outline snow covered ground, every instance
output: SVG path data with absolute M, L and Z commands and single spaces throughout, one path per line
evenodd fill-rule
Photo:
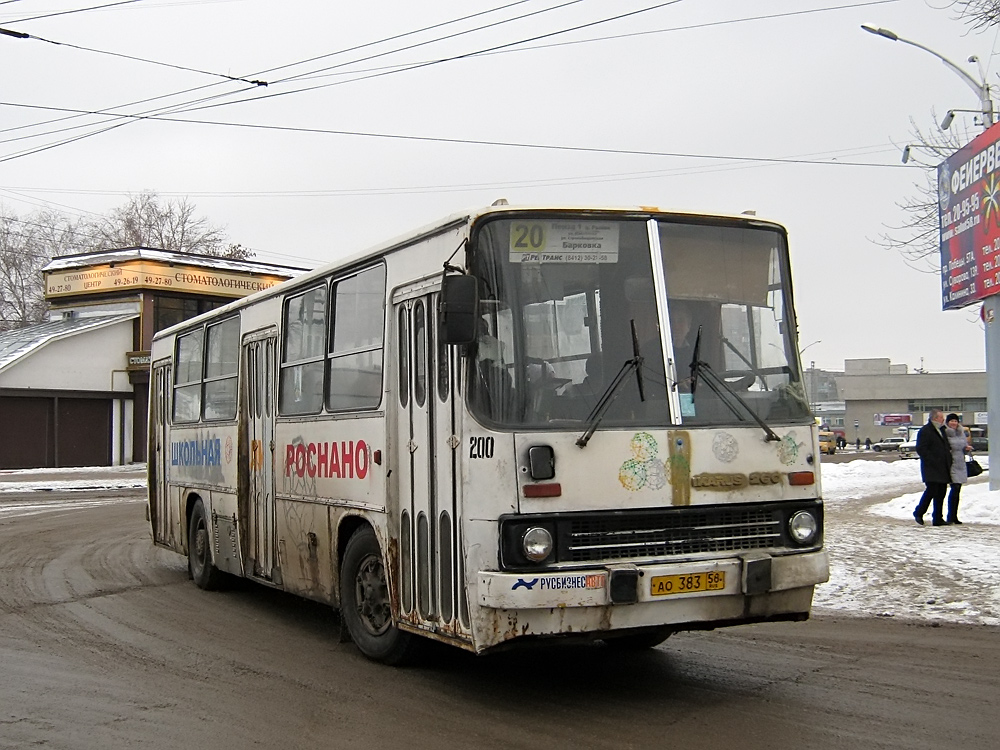
M 939 620 L 1000 625 L 1000 492 L 988 491 L 988 471 L 963 488 L 959 513 L 962 526 L 931 527 L 928 512 L 925 527 L 915 524 L 912 514 L 922 492 L 918 460 L 883 461 L 858 459 L 846 463 L 822 463 L 822 482 L 826 511 L 826 543 L 831 559 L 831 581 L 817 589 L 814 606 L 862 616 L 891 616 L 910 619 Z M 976 455 L 983 467 L 988 468 L 988 457 Z
M 830 610 L 843 614 L 1000 625 L 1000 492 L 988 491 L 988 471 L 963 488 L 959 517 L 964 523 L 959 526 L 931 527 L 929 513 L 926 526 L 918 526 L 911 515 L 922 491 L 918 461 L 857 459 L 843 463 L 825 463 L 821 465 L 823 494 L 826 505 L 826 543 L 831 559 L 831 581 L 818 587 L 814 603 L 817 611 Z M 57 502 L 25 502 L 22 497 L 15 505 L 2 502 L 4 493 L 114 489 L 144 489 L 146 478 L 144 464 L 125 467 L 52 470 L 0 471 L 0 518 L 116 502 L 143 502 L 141 497 L 86 498 Z M 986 468 L 988 457 L 976 456 Z

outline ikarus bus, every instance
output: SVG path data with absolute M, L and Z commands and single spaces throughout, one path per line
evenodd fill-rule
M 717 216 L 656 210 L 493 207 L 450 218 L 160 332 L 153 341 L 149 466 L 151 528 L 155 544 L 187 555 L 191 577 L 207 590 L 236 575 L 338 607 L 345 630 L 366 656 L 387 663 L 399 662 L 421 635 L 477 652 L 543 639 L 585 638 L 621 648 L 652 647 L 676 631 L 808 618 L 815 585 L 828 579 L 817 431 L 803 387 L 786 234 L 780 225 L 750 216 Z

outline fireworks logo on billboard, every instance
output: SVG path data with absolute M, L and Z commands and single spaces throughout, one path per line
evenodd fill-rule
M 990 174 L 988 178 L 984 181 L 985 185 L 983 200 L 984 206 L 984 219 L 988 224 L 991 213 L 998 228 L 1000 225 L 1000 181 L 997 180 L 996 174 Z

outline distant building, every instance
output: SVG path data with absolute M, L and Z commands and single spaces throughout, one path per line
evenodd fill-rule
M 834 427 L 840 418 L 848 441 L 871 439 L 876 440 L 905 433 L 907 425 L 919 425 L 926 422 L 931 407 L 961 415 L 963 425 L 987 429 L 987 381 L 985 372 L 950 372 L 944 373 L 910 372 L 906 364 L 892 364 L 888 358 L 846 359 L 843 373 L 819 370 L 813 366 L 804 371 L 806 389 L 815 414 Z M 835 402 L 825 400 L 831 393 L 830 383 L 843 406 L 842 416 L 838 415 Z
M 143 248 L 64 256 L 54 259 L 43 270 L 46 298 L 51 307 L 46 323 L 0 334 L 0 469 L 122 464 L 145 460 L 150 346 L 153 333 L 201 313 L 274 285 L 308 269 Z

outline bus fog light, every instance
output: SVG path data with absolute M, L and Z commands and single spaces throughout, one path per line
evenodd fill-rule
M 539 562 L 545 560 L 551 552 L 552 548 L 552 537 L 549 531 L 542 527 L 532 527 L 526 530 L 522 538 L 522 547 L 525 557 L 532 562 Z
M 814 540 L 818 531 L 818 524 L 814 515 L 807 511 L 798 511 L 790 517 L 788 524 L 788 529 L 791 536 L 794 541 L 799 544 L 806 544 Z

